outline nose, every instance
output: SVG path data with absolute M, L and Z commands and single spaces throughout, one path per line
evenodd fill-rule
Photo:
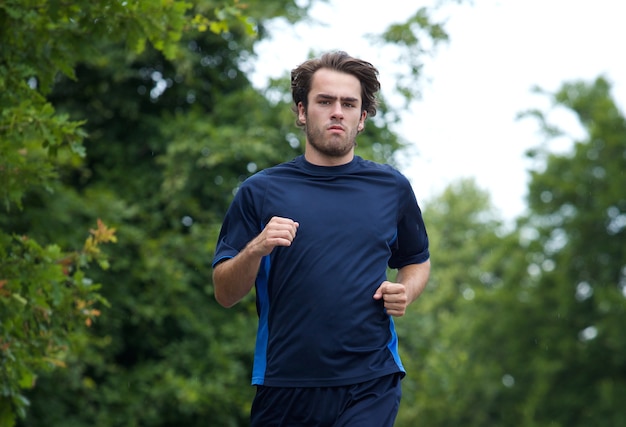
M 345 116 L 344 115 L 341 102 L 336 102 L 333 104 L 333 108 L 331 114 L 331 118 L 336 119 L 341 119 Z

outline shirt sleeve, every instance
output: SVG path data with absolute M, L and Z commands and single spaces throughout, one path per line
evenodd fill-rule
M 223 261 L 234 257 L 253 239 L 262 231 L 263 224 L 258 213 L 259 200 L 256 200 L 258 192 L 255 190 L 256 186 L 253 179 L 250 178 L 243 183 L 237 192 L 225 216 L 216 245 L 215 253 L 212 264 L 213 267 Z
M 398 269 L 411 264 L 419 264 L 429 260 L 429 245 L 427 231 L 423 220 L 422 213 L 408 179 L 402 176 L 401 183 L 401 196 L 397 227 L 397 237 L 392 248 L 392 254 L 388 264 L 390 268 Z

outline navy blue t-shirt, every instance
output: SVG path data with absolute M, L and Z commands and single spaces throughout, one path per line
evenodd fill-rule
M 226 215 L 217 244 L 213 265 L 233 257 L 258 235 L 273 216 L 290 218 L 300 224 L 291 247 L 278 247 L 263 259 L 256 280 L 256 299 L 259 318 L 252 383 L 258 385 L 289 387 L 319 387 L 355 384 L 393 373 L 404 373 L 397 346 L 397 338 L 392 318 L 385 312 L 382 301 L 373 299 L 374 292 L 386 278 L 386 269 L 421 263 L 429 259 L 428 240 L 420 209 L 408 180 L 394 168 L 355 157 L 349 164 L 332 167 L 315 166 L 300 156 L 291 161 L 262 171 L 247 179 L 238 190 Z

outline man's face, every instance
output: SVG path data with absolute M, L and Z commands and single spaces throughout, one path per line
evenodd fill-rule
M 307 144 L 315 156 L 332 160 L 351 159 L 355 145 L 356 136 L 363 128 L 367 113 L 362 110 L 361 87 L 360 81 L 353 75 L 328 69 L 320 69 L 314 73 L 310 91 L 308 95 L 308 107 L 306 111 L 301 102 L 298 106 L 299 120 L 305 124 Z

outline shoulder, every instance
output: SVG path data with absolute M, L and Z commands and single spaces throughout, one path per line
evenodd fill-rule
M 355 156 L 355 161 L 358 166 L 361 170 L 383 173 L 383 174 L 402 175 L 400 171 L 392 165 L 384 163 L 380 163 L 370 160 L 365 159 L 359 156 Z
M 299 169 L 296 160 L 296 159 L 261 170 L 250 176 L 243 181 L 242 186 L 264 186 L 274 178 L 284 176 L 288 176 Z
M 358 171 L 366 175 L 377 176 L 394 182 L 401 187 L 410 188 L 411 185 L 407 177 L 395 167 L 391 165 L 372 161 L 357 157 Z

